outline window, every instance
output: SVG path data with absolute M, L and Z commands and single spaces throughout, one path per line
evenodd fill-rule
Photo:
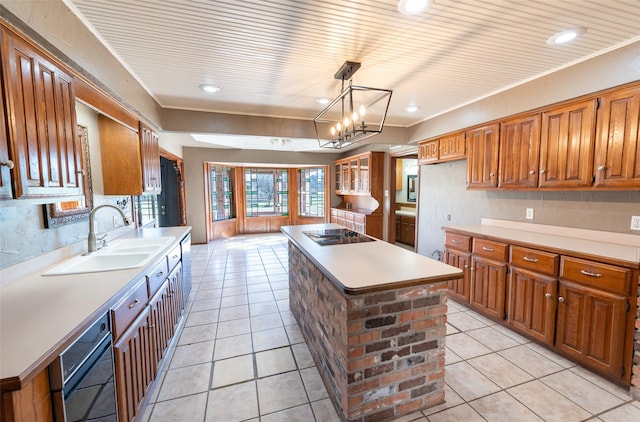
M 211 211 L 212 221 L 217 221 L 235 218 L 234 212 L 233 183 L 233 169 L 225 166 L 219 166 L 211 165 L 210 170 Z
M 268 216 L 284 216 L 288 215 L 288 169 L 252 168 L 245 168 L 246 217 Z
M 299 215 L 311 217 L 324 217 L 325 201 L 325 170 L 321 167 L 316 168 L 305 168 L 299 169 Z

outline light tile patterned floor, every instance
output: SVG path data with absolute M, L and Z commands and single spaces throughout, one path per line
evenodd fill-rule
M 287 243 L 283 235 L 272 234 L 244 236 L 214 242 L 208 245 L 194 245 L 192 251 L 193 290 L 187 305 L 185 323 L 169 355 L 142 419 L 146 422 L 174 421 L 187 422 L 279 421 L 324 422 L 339 421 L 298 327 L 288 308 Z M 448 312 L 446 363 L 446 403 L 396 420 L 401 422 L 482 421 L 640 421 L 640 403 L 632 400 L 626 391 L 513 332 L 450 300 Z

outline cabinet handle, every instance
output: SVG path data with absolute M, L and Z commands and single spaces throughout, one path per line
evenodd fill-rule
M 597 170 L 600 171 L 604 171 L 606 168 L 607 167 L 600 165 L 602 166 L 598 166 Z
M 543 169 L 541 169 L 539 173 L 541 174 L 545 174 L 545 170 Z
M 496 174 L 493 172 L 492 172 L 488 175 L 491 177 L 492 177 Z
M 566 302 L 565 301 L 565 298 L 564 298 L 560 296 L 559 298 L 558 296 L 558 301 L 562 303 Z
M 176 254 L 172 256 L 172 259 L 176 259 L 180 256 L 177 254 Z
M 157 273 L 156 276 L 158 278 L 162 277 L 164 273 L 162 272 L 164 271 L 161 271 Z
M 530 175 L 534 175 L 536 173 L 535 170 L 530 170 L 529 173 Z
M 602 274 L 588 271 L 584 270 L 579 271 L 584 275 L 585 275 L 598 278 L 602 277 Z
M 468 269 L 470 267 L 468 265 L 464 265 L 464 269 Z
M 549 293 L 546 293 L 545 296 L 548 300 L 549 299 L 553 296 Z
M 12 170 L 14 168 L 14 164 L 13 161 L 9 160 L 4 161 L 0 162 L 0 166 L 5 166 L 10 170 Z
M 155 325 L 150 325 L 149 324 L 148 329 L 154 329 L 155 327 Z
M 474 271 L 476 269 L 474 267 L 470 267 L 470 271 Z
M 524 256 L 523 259 L 528 262 L 536 263 L 540 261 L 536 258 L 531 258 L 527 256 Z
M 496 249 L 488 247 L 484 246 L 481 248 L 485 251 L 492 252 Z
M 462 242 L 461 241 L 457 239 L 452 239 L 451 242 L 452 243 L 458 244 Z
M 138 305 L 140 303 L 139 299 L 136 299 L 128 305 L 128 308 L 131 309 Z

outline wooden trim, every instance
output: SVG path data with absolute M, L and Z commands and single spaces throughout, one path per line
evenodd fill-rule
M 137 132 L 139 129 L 139 122 L 138 118 L 127 110 L 110 96 L 100 89 L 83 78 L 74 73 L 75 91 L 77 100 L 90 107 Z

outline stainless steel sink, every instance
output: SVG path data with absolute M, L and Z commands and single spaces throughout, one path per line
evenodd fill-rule
M 98 251 L 88 255 L 81 255 L 66 260 L 42 274 L 44 276 L 51 276 L 101 272 L 123 270 L 141 267 L 147 264 L 163 249 L 171 243 L 174 239 L 173 237 L 157 237 L 153 238 L 141 238 L 116 240 Z

